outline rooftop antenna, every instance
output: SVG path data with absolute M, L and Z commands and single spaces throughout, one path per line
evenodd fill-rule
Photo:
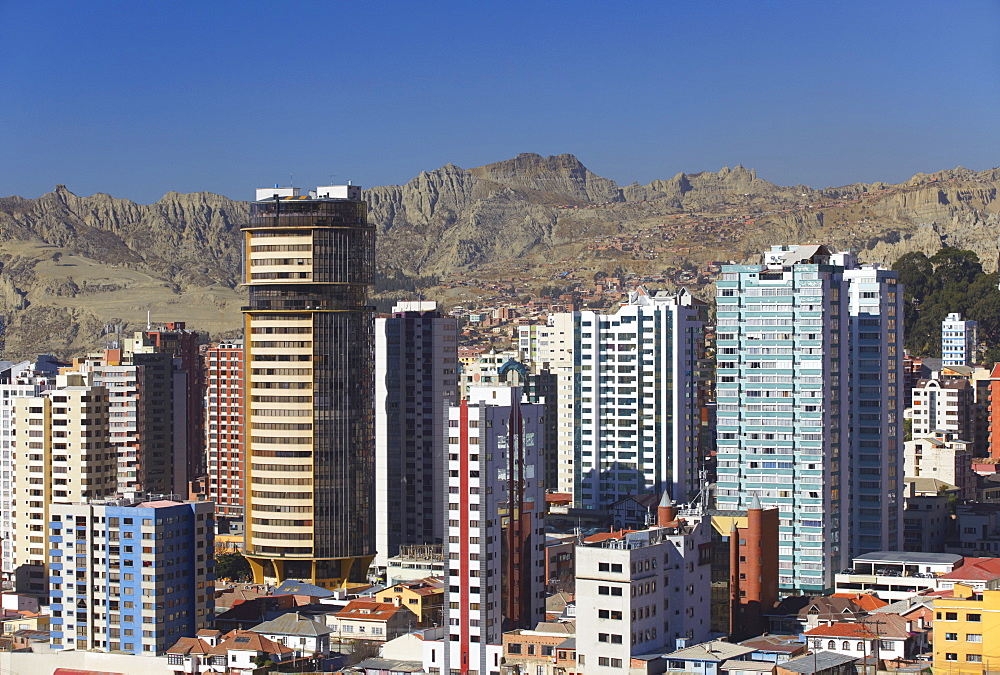
M 290 175 L 289 187 L 294 187 L 293 175 L 291 172 Z
M 147 331 L 151 330 L 151 310 L 147 310 Z

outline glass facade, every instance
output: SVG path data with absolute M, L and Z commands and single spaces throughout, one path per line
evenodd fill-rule
M 244 309 L 247 335 L 255 336 L 246 346 L 248 445 L 248 469 L 246 551 L 258 582 L 295 578 L 330 587 L 363 580 L 374 551 L 374 315 L 366 297 L 374 272 L 374 227 L 367 223 L 365 203 L 357 199 L 276 198 L 253 203 L 245 238 L 245 283 L 249 290 L 249 305 Z

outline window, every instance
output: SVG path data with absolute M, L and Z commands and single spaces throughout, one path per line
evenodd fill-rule
M 982 634 L 966 634 L 966 642 L 981 643 L 982 641 Z
M 976 654 L 967 654 L 966 659 L 967 662 L 982 663 L 982 655 Z
M 981 614 L 967 614 L 966 620 L 970 622 L 980 622 L 981 620 Z
M 956 633 L 945 633 L 945 640 L 948 641 L 957 641 L 958 639 L 958 634 Z
M 946 612 L 945 615 L 945 620 L 950 621 L 957 621 L 958 619 L 957 612 Z
M 945 660 L 948 661 L 956 661 L 958 660 L 957 655 L 957 653 L 946 653 L 945 656 Z
M 622 666 L 622 659 L 615 658 L 611 658 L 613 659 L 610 659 L 612 668 L 621 668 Z

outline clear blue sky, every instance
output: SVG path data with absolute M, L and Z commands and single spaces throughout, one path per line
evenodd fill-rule
M 492 2 L 295 2 L 41 0 L 3 3 L 0 51 L 0 195 L 38 196 L 61 182 L 81 196 L 100 191 L 149 203 L 168 191 L 209 191 L 249 199 L 255 187 L 276 183 L 308 186 L 350 179 L 365 186 L 399 183 L 449 162 L 470 168 L 525 152 L 575 154 L 593 171 L 623 184 L 739 164 L 756 168 L 760 177 L 784 184 L 837 185 L 860 180 L 900 181 L 917 172 L 964 166 L 983 170 L 1000 164 L 1000 1 L 774 1 Z

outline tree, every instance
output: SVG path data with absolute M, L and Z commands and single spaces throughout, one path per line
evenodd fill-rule
M 934 273 L 944 287 L 950 283 L 966 287 L 983 274 L 983 269 L 977 254 L 973 251 L 963 250 L 953 247 L 944 247 L 929 259 L 934 266 Z
M 934 266 L 923 252 L 913 252 L 901 256 L 892 266 L 892 270 L 898 273 L 900 283 L 904 284 L 905 295 L 917 304 L 921 302 L 928 292 L 932 291 L 935 282 L 934 273 Z
M 215 575 L 219 579 L 229 579 L 235 581 L 249 581 L 251 578 L 251 570 L 249 564 L 241 553 L 236 552 L 220 553 L 216 557 Z

